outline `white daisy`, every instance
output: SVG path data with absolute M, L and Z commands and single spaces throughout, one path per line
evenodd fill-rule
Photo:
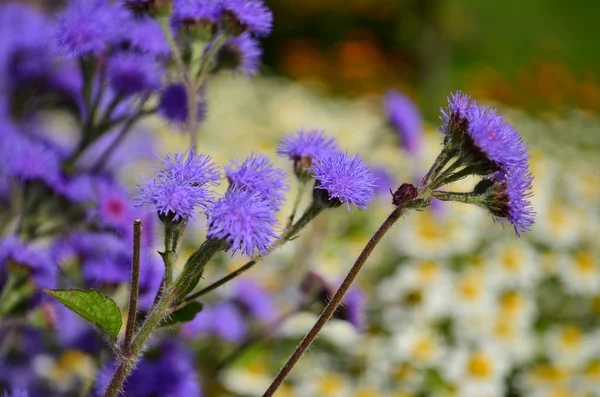
M 558 272 L 567 290 L 573 293 L 579 294 L 596 295 L 600 293 L 600 264 L 598 260 L 599 253 L 595 253 L 590 250 L 579 250 L 568 256 L 564 257 L 559 262 Z

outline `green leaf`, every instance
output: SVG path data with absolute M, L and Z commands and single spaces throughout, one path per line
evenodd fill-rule
M 159 326 L 171 326 L 179 323 L 183 323 L 188 322 L 193 320 L 196 316 L 203 308 L 203 304 L 197 301 L 193 301 L 188 304 L 172 313 L 172 315 L 165 319 L 163 321 Z
M 122 315 L 120 310 L 116 303 L 109 297 L 107 297 L 94 290 L 87 291 L 74 289 L 63 290 L 57 289 L 46 289 L 45 292 L 59 301 L 68 308 L 94 324 L 115 342 L 122 326 Z

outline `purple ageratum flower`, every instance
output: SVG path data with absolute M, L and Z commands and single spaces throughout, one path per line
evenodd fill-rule
M 203 397 L 197 376 L 193 358 L 189 351 L 176 341 L 166 340 L 151 349 L 152 354 L 148 354 L 134 369 L 124 386 L 123 395 L 130 397 L 145 397 L 158 396 L 181 397 L 195 396 Z M 115 368 L 113 363 L 100 371 L 96 387 L 97 395 L 103 395 L 109 383 Z
M 159 172 L 159 176 L 178 179 L 192 185 L 202 185 L 206 184 L 217 185 L 220 178 L 220 173 L 217 168 L 209 156 L 201 155 L 196 155 L 187 152 L 183 154 L 178 153 L 171 155 L 167 155 L 163 163 L 163 167 Z
M 151 55 L 128 53 L 121 53 L 110 58 L 107 64 L 107 69 L 108 81 L 115 92 L 125 96 L 154 91 L 160 87 L 160 80 L 164 71 L 160 63 Z
M 314 176 L 317 182 L 315 189 L 325 190 L 328 194 L 328 199 L 334 205 L 346 203 L 349 211 L 350 209 L 350 203 L 362 209 L 367 209 L 368 205 L 373 200 L 376 184 L 376 179 L 362 159 L 357 155 L 350 157 L 346 152 L 336 151 L 331 155 L 312 165 Z
M 216 56 L 217 64 L 217 68 L 222 69 L 230 69 L 237 73 L 243 74 L 249 77 L 258 73 L 262 54 L 262 50 L 257 40 L 253 38 L 247 33 L 243 33 L 242 35 L 228 39 L 219 50 Z
M 274 230 L 277 223 L 276 215 L 272 208 L 272 203 L 268 202 L 259 194 L 247 190 L 231 189 L 221 199 L 217 201 L 211 210 L 207 238 L 226 241 L 230 245 L 229 249 L 235 252 L 240 250 L 251 257 L 256 249 L 260 255 L 267 254 L 274 242 L 278 237 Z
M 262 0 L 223 0 L 222 4 L 224 12 L 222 17 L 227 29 L 234 32 L 248 32 L 256 36 L 261 37 L 267 36 L 272 31 L 273 17 L 271 10 L 266 6 Z
M 261 154 L 253 153 L 241 163 L 237 160 L 233 160 L 231 165 L 225 167 L 226 174 L 232 189 L 249 191 L 258 195 L 265 201 L 269 203 L 274 210 L 278 210 L 285 200 L 285 192 L 289 187 L 286 182 L 286 175 L 284 171 L 275 167 L 268 157 Z
M 182 125 L 187 123 L 188 115 L 187 93 L 184 84 L 173 84 L 168 86 L 162 91 L 158 108 L 158 114 L 170 121 Z M 201 94 L 197 102 L 197 117 L 199 123 L 204 120 L 206 116 L 206 102 Z
M 294 161 L 294 168 L 297 175 L 311 170 L 311 166 L 314 161 L 318 161 L 322 158 L 326 157 L 338 150 L 338 145 L 335 138 L 327 137 L 323 130 L 311 129 L 313 130 L 300 129 L 297 133 L 285 135 L 277 147 L 277 154 L 282 157 L 286 157 Z
M 62 54 L 74 58 L 91 54 L 96 55 L 104 51 L 110 43 L 120 36 L 122 24 L 126 19 L 126 14 L 120 4 L 114 4 L 105 0 L 73 0 L 58 16 L 53 37 L 57 48 Z
M 388 122 L 392 125 L 399 135 L 400 141 L 402 146 L 409 154 L 416 155 L 420 153 L 422 145 L 422 137 L 423 123 L 421 114 L 415 103 L 407 95 L 395 90 L 391 90 L 386 93 L 383 101 L 384 109 Z
M 171 25 L 177 30 L 180 28 L 211 27 L 216 26 L 222 12 L 221 2 L 216 0 L 204 0 L 200 1 L 196 0 L 175 0 L 173 6 L 173 11 L 171 19 Z
M 41 143 L 34 142 L 29 139 L 11 132 L 6 134 L 0 141 L 0 157 L 4 175 L 26 181 L 37 180 L 41 180 L 53 187 L 57 186 L 61 179 L 60 159 L 58 154 Z
M 441 129 L 451 140 L 454 135 L 461 136 L 466 133 L 467 140 L 461 144 L 461 155 L 471 161 L 492 163 L 494 171 L 502 170 L 507 171 L 516 167 L 527 167 L 528 158 L 527 146 L 519 134 L 510 123 L 505 122 L 503 116 L 497 114 L 495 110 L 487 106 L 480 106 L 468 96 L 459 91 L 449 98 L 448 110 L 442 110 L 442 117 L 444 124 Z
M 491 189 L 491 193 L 485 205 L 490 211 L 495 216 L 501 221 L 509 221 L 513 226 L 517 235 L 520 236 L 530 230 L 535 221 L 535 213 L 530 200 L 533 195 L 532 190 L 532 185 L 533 177 L 527 168 L 517 168 L 506 174 L 496 176 Z M 485 180 L 480 183 L 487 183 Z
M 0 267 L 4 267 L 8 264 L 27 269 L 31 274 L 37 288 L 41 289 L 46 288 L 54 288 L 56 285 L 56 281 L 58 270 L 56 262 L 52 260 L 51 255 L 45 251 L 27 244 L 15 237 L 11 236 L 0 240 Z
M 241 279 L 236 284 L 234 294 L 237 302 L 253 317 L 266 322 L 272 321 L 275 317 L 275 304 L 270 294 L 253 280 L 245 279 Z
M 160 25 L 156 20 L 149 18 L 138 19 L 136 18 L 129 21 L 120 39 L 131 51 L 162 57 L 167 57 L 170 53 L 170 49 Z
M 203 211 L 207 211 L 213 203 L 213 192 L 208 189 L 208 185 L 213 185 L 217 183 L 219 177 L 214 164 L 210 161 L 210 157 L 201 155 L 197 156 L 192 152 L 184 154 L 166 158 L 163 164 L 163 168 L 158 174 L 156 179 L 147 181 L 146 185 L 140 186 L 138 201 L 140 205 L 147 205 L 155 209 L 160 216 L 170 217 L 175 221 L 186 220 L 192 217 L 196 208 L 200 207 Z

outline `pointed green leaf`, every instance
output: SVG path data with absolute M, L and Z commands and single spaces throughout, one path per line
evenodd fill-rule
M 193 320 L 196 316 L 203 308 L 203 304 L 197 301 L 193 301 L 177 310 L 170 316 L 163 321 L 159 326 L 171 326 L 179 323 L 183 323 L 188 322 Z
M 74 289 L 63 290 L 53 289 L 46 289 L 45 292 L 85 319 L 95 324 L 98 328 L 109 336 L 113 341 L 116 340 L 121 328 L 122 322 L 122 315 L 120 310 L 116 303 L 109 297 L 107 297 L 94 290 L 87 291 Z

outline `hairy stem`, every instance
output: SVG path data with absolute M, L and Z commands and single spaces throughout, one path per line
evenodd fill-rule
M 325 308 L 313 327 L 303 339 L 278 374 L 268 389 L 262 396 L 267 397 L 272 396 L 282 384 L 298 361 L 310 346 L 324 326 L 338 308 L 348 290 L 372 252 L 385 234 L 400 217 L 404 212 L 404 207 L 397 207 L 388 217 L 376 232 L 371 238 L 352 267 L 341 285 Z
M 125 337 L 123 343 L 123 350 L 126 355 L 131 354 L 131 345 L 136 323 L 137 307 L 137 303 L 139 291 L 140 267 L 141 245 L 141 236 L 142 224 L 140 219 L 135 219 L 133 223 L 134 234 L 133 241 L 133 255 L 132 266 L 131 283 L 129 305 Z

